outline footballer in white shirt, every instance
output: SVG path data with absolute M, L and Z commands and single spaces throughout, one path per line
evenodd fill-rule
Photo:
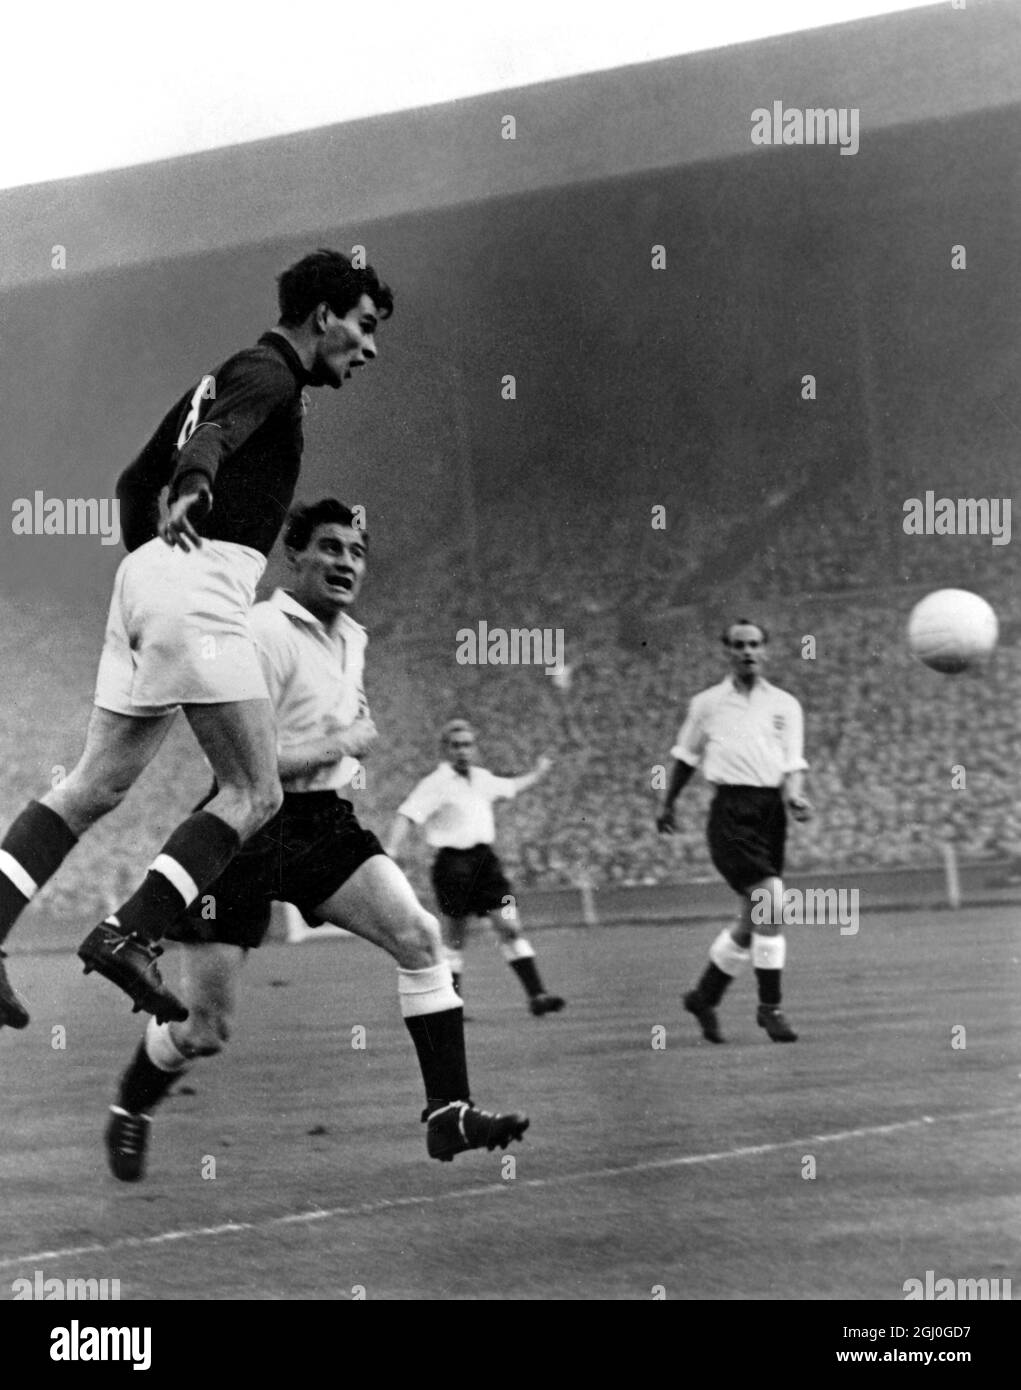
M 418 783 L 398 809 L 387 850 L 396 858 L 411 826 L 418 826 L 437 853 L 432 868 L 432 877 L 455 987 L 460 992 L 469 917 L 487 917 L 495 930 L 505 959 L 523 986 L 532 1015 L 541 1016 L 564 1009 L 565 999 L 546 990 L 540 975 L 531 943 L 523 935 L 514 895 L 492 845 L 496 834 L 492 806 L 497 799 L 511 798 L 535 785 L 553 766 L 548 758 L 540 757 L 531 772 L 517 777 L 501 777 L 475 765 L 477 739 L 470 723 L 455 718 L 440 731 L 444 762 Z
M 379 946 L 396 960 L 399 1007 L 417 1054 L 424 1085 L 427 1153 L 443 1162 L 468 1149 L 504 1147 L 522 1137 L 530 1122 L 522 1113 L 493 1114 L 474 1107 L 468 1081 L 461 999 L 454 990 L 436 919 L 419 902 L 409 882 L 372 832 L 361 827 L 344 792 L 377 736 L 362 687 L 366 632 L 346 612 L 356 601 L 367 568 L 368 540 L 349 509 L 332 498 L 291 511 L 283 538 L 293 583 L 253 609 L 251 623 L 276 721 L 278 768 L 284 805 L 167 934 L 184 943 L 182 993 L 189 1012 L 186 1020 L 160 1024 L 153 1018 L 121 1082 L 105 1135 L 113 1175 L 126 1182 L 143 1178 L 153 1111 L 193 1059 L 217 1054 L 227 1042 L 241 968 L 248 950 L 260 946 L 268 926 L 272 900 L 292 902 L 312 924 L 333 923 Z
M 768 634 L 763 625 L 740 618 L 721 635 L 731 672 L 723 682 L 694 696 L 675 743 L 666 793 L 656 824 L 661 834 L 674 832 L 674 801 L 700 765 L 706 780 L 716 787 L 708 821 L 708 841 L 713 864 L 743 901 L 737 923 L 721 932 L 709 950 L 709 962 L 696 987 L 684 996 L 684 1008 L 696 1017 L 708 1042 L 724 1042 L 716 1011 L 730 982 L 751 957 L 758 984 L 757 1022 L 774 1042 L 796 1042 L 797 1035 L 781 1009 L 781 981 L 787 947 L 782 933 L 783 873 L 788 811 L 797 821 L 809 820 L 813 809 L 803 791 L 803 715 L 795 697 L 766 681 L 762 673 L 767 660 Z

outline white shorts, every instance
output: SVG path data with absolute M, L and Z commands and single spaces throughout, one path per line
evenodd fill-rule
M 101 708 L 137 718 L 170 714 L 179 706 L 269 698 L 256 645 L 249 629 L 249 613 L 267 559 L 259 551 L 236 543 L 204 539 L 200 548 L 185 552 L 155 537 L 127 556 L 117 571 L 96 685 L 95 704 Z

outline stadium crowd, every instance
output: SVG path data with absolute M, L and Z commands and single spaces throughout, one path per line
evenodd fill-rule
M 582 540 L 563 545 L 553 565 L 524 543 L 495 558 L 484 608 L 472 607 L 444 586 L 458 560 L 437 567 L 398 621 L 399 570 L 380 585 L 380 601 L 363 616 L 373 633 L 367 672 L 368 694 L 381 735 L 358 796 L 366 823 L 385 827 L 406 792 L 437 761 L 436 729 L 453 714 L 467 714 L 479 729 L 481 763 L 501 772 L 520 772 L 546 752 L 557 765 L 542 787 L 498 811 L 499 847 L 511 874 L 522 887 L 646 883 L 713 875 L 703 834 L 709 790 L 699 779 L 678 802 L 678 833 L 668 840 L 656 835 L 652 819 L 669 752 L 689 697 L 725 674 L 718 634 L 723 618 L 746 611 L 773 626 L 769 675 L 803 701 L 815 821 L 790 835 L 790 869 L 873 867 L 937 863 L 940 840 L 951 837 L 964 860 L 1021 852 L 1021 804 L 1015 779 L 1021 751 L 1019 711 L 1021 605 L 1009 546 L 993 551 L 988 581 L 975 580 L 969 550 L 976 538 L 947 539 L 934 582 L 945 583 L 951 546 L 970 556 L 956 583 L 982 589 L 1001 615 L 1002 643 L 988 671 L 948 678 L 921 666 L 907 653 L 903 629 L 924 575 L 855 594 L 843 576 L 870 577 L 870 557 L 861 553 L 859 524 L 835 525 L 820 538 L 819 553 L 833 553 L 816 571 L 809 557 L 795 575 L 770 564 L 770 550 L 746 551 L 744 566 L 716 589 L 701 582 L 696 527 L 687 524 L 680 536 L 651 532 L 630 554 L 623 522 L 620 539 L 593 565 Z M 102 618 L 7 603 L 0 665 L 2 805 L 12 809 L 73 764 L 87 720 Z M 39 899 L 39 917 L 85 924 L 129 886 L 143 861 L 207 787 L 208 771 L 187 730 L 178 729 L 123 807 L 95 830 Z M 562 628 L 568 672 L 557 680 L 536 667 L 459 665 L 455 659 L 457 627 L 484 611 L 492 624 Z M 421 888 L 426 884 L 424 851 L 412 869 Z M 677 585 L 678 570 L 691 576 L 688 589 Z M 837 581 L 842 595 L 825 593 Z

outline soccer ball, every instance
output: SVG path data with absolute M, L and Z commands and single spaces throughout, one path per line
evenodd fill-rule
M 908 641 L 912 653 L 928 666 L 942 673 L 959 673 L 986 659 L 995 647 L 998 635 L 998 622 L 994 610 L 983 598 L 971 592 L 957 589 L 944 589 L 929 594 L 915 606 L 908 621 Z

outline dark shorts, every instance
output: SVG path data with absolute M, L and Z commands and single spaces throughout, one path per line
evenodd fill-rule
M 439 851 L 432 867 L 432 881 L 440 913 L 454 918 L 486 915 L 504 906 L 512 891 L 498 858 L 489 845 L 478 845 L 466 850 L 446 848 Z
M 786 833 L 786 812 L 780 789 L 738 786 L 720 786 L 711 805 L 708 824 L 708 843 L 713 864 L 731 887 L 742 894 L 765 878 L 783 875 Z
M 332 792 L 285 793 L 283 806 L 274 818 L 242 847 L 223 873 L 201 895 L 167 935 L 170 939 L 188 943 L 217 942 L 250 948 L 259 947 L 270 924 L 270 905 L 274 900 L 293 903 L 312 926 L 322 924 L 314 912 L 368 859 L 384 852 L 376 835 L 360 826 L 350 804 Z

